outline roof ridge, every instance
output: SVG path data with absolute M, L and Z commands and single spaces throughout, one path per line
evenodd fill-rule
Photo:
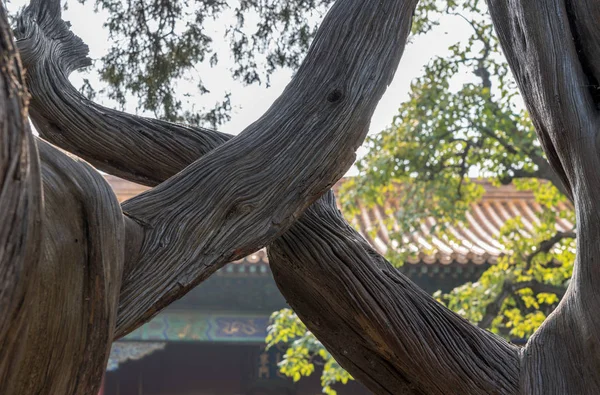
M 498 230 L 508 219 L 520 216 L 530 223 L 532 213 L 539 212 L 539 205 L 535 200 L 533 192 L 519 190 L 512 185 L 494 185 L 490 180 L 474 179 L 486 189 L 480 201 L 473 204 L 467 215 L 468 219 L 466 224 L 451 229 L 458 242 L 446 241 L 436 238 L 432 249 L 427 240 L 428 236 L 425 229 L 405 236 L 415 248 L 415 254 L 407 259 L 407 263 L 414 264 L 419 263 L 448 265 L 454 262 L 478 264 L 495 263 L 500 256 L 506 252 L 498 241 Z M 385 209 L 381 210 L 381 206 L 369 207 L 361 204 L 359 217 L 356 222 L 360 232 L 376 250 L 383 254 L 395 246 L 387 233 L 382 231 L 382 213 L 385 214 Z M 104 176 L 113 189 L 119 201 L 124 201 L 150 188 L 109 175 Z M 267 252 L 263 249 L 233 263 L 239 264 L 268 265 Z M 563 231 L 569 230 L 569 223 L 562 221 L 556 225 Z M 341 185 L 349 178 L 343 178 L 332 188 L 337 192 Z M 376 232 L 370 232 L 369 229 L 380 229 Z

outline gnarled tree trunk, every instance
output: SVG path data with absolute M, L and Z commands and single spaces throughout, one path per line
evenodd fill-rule
M 87 63 L 87 48 L 61 20 L 59 0 L 35 0 L 20 18 L 16 32 L 31 94 L 30 116 L 43 139 L 85 159 L 100 169 L 155 188 L 123 204 L 122 210 L 100 175 L 93 168 L 39 139 L 35 145 L 28 131 L 19 68 L 5 20 L 0 43 L 4 90 L 0 91 L 0 101 L 8 103 L 2 117 L 0 164 L 0 216 L 8 225 L 0 229 L 0 313 L 9 318 L 0 324 L 0 391 L 5 394 L 95 394 L 112 340 L 136 328 L 228 262 L 268 245 L 270 261 L 278 286 L 296 312 L 343 366 L 377 394 L 600 394 L 597 311 L 600 293 L 594 290 L 598 275 L 600 178 L 597 148 L 600 50 L 600 0 L 488 0 L 494 23 L 550 161 L 573 198 L 578 218 L 578 254 L 572 283 L 559 307 L 522 350 L 472 325 L 435 302 L 385 261 L 343 220 L 328 189 L 345 173 L 364 137 L 373 110 L 394 73 L 406 40 L 417 0 L 338 0 L 326 17 L 306 59 L 290 86 L 265 114 L 237 137 L 133 116 L 95 105 L 78 94 L 67 79 L 69 73 Z M 44 187 L 43 212 L 39 190 L 40 176 Z M 41 171 L 37 167 L 36 144 L 40 151 Z M 17 344 L 17 331 L 25 340 Z
M 42 137 L 107 171 L 157 187 L 123 204 L 122 213 L 102 177 L 85 163 L 72 158 L 43 141 L 39 141 L 45 197 L 43 234 L 30 244 L 41 246 L 45 252 L 38 262 L 44 267 L 33 276 L 25 354 L 10 380 L 16 384 L 12 393 L 93 394 L 97 389 L 112 340 L 136 328 L 228 262 L 254 252 L 285 232 L 310 204 L 330 188 L 351 166 L 356 150 L 366 135 L 371 115 L 395 71 L 406 41 L 415 1 L 397 1 L 368 4 L 362 1 L 346 0 L 338 2 L 324 20 L 304 63 L 288 87 L 267 113 L 235 138 L 215 132 L 144 119 L 101 108 L 80 97 L 68 83 L 67 76 L 72 70 L 86 64 L 87 49 L 60 18 L 59 0 L 34 0 L 20 17 L 16 32 L 31 94 L 31 117 Z
M 522 356 L 521 388 L 524 393 L 541 394 L 600 394 L 600 318 L 597 313 L 600 309 L 600 265 L 600 159 L 599 155 L 600 107 L 600 0 L 560 0 L 518 1 L 488 0 L 495 27 L 550 163 L 572 193 L 577 217 L 577 255 L 572 280 L 565 296 L 556 310 L 527 343 Z
M 26 109 L 28 98 L 19 57 L 7 21 L 5 11 L 0 5 L 0 318 L 0 393 L 13 393 L 15 368 L 27 346 L 22 340 L 23 332 L 27 329 L 28 297 L 32 290 L 30 278 L 35 271 L 39 269 L 40 249 L 38 242 L 41 232 L 41 217 L 42 203 L 39 164 L 36 147 L 30 132 Z

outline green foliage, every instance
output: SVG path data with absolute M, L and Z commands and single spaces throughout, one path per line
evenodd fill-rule
M 271 318 L 272 324 L 268 327 L 267 348 L 280 343 L 289 345 L 280 366 L 280 372 L 296 381 L 304 377 L 310 376 L 315 370 L 315 364 L 321 365 L 323 369 L 321 377 L 322 392 L 329 395 L 335 395 L 336 391 L 331 387 L 336 383 L 346 384 L 352 378 L 335 360 L 323 346 L 304 325 L 293 311 L 289 309 L 284 309 L 273 314 Z
M 358 204 L 385 206 L 387 230 L 397 247 L 385 257 L 399 267 L 417 248 L 403 242 L 403 236 L 421 229 L 427 218 L 436 218 L 429 234 L 450 242 L 454 236 L 447 230 L 449 225 L 458 226 L 464 222 L 467 210 L 480 199 L 484 191 L 477 179 L 491 180 L 496 185 L 512 183 L 517 189 L 532 191 L 542 210 L 535 214 L 536 220 L 516 218 L 505 223 L 497 240 L 507 252 L 475 282 L 466 283 L 445 294 L 438 292 L 434 295 L 440 302 L 470 321 L 504 337 L 521 339 L 529 337 L 557 305 L 572 274 L 575 250 L 574 232 L 557 232 L 557 221 L 565 219 L 574 225 L 575 217 L 569 201 L 560 191 L 561 185 L 555 184 L 527 113 L 523 110 L 516 87 L 499 47 L 484 0 L 422 0 L 419 5 L 414 21 L 413 32 L 420 35 L 435 28 L 441 18 L 455 17 L 455 23 L 467 23 L 473 29 L 469 40 L 450 46 L 448 56 L 433 58 L 424 69 L 423 74 L 412 83 L 409 100 L 401 105 L 389 128 L 367 139 L 368 154 L 357 163 L 359 176 L 346 182 L 339 193 L 344 212 L 350 221 L 359 214 Z M 296 327 L 295 339 L 313 346 L 304 348 L 303 361 L 309 361 L 324 350 L 308 331 L 302 332 L 300 320 L 289 309 L 278 313 L 290 318 L 288 325 L 272 326 L 269 341 L 274 344 L 282 327 Z M 287 371 L 292 371 L 295 359 L 285 363 Z
M 400 105 L 399 112 L 388 129 L 368 139 L 369 153 L 356 164 L 361 176 L 348 184 L 340 195 L 345 209 L 351 214 L 358 195 L 366 204 L 379 204 L 402 184 L 403 191 L 397 198 L 401 200 L 397 205 L 404 209 L 397 213 L 402 232 L 409 232 L 420 226 L 424 218 L 435 217 L 441 226 L 461 221 L 468 206 L 481 197 L 482 191 L 470 177 L 477 175 L 507 183 L 517 175 L 536 176 L 535 162 L 544 156 L 535 138 L 535 132 L 526 114 L 515 102 L 516 92 L 506 64 L 502 58 L 490 21 L 483 9 L 467 20 L 475 31 L 467 42 L 450 46 L 450 56 L 434 58 L 425 68 L 424 74 L 412 83 L 409 101 Z M 462 16 L 483 6 L 480 2 L 471 0 L 460 2 L 447 2 L 447 12 Z M 421 2 L 431 15 L 439 6 L 438 2 Z M 460 83 L 466 72 L 477 78 Z M 421 25 L 417 17 L 415 24 Z
M 197 68 L 201 64 L 213 66 L 220 65 L 220 56 L 225 56 L 214 44 L 222 39 L 219 35 L 224 34 L 230 50 L 228 56 L 233 58 L 235 65 L 231 71 L 232 77 L 249 84 L 256 83 L 268 83 L 270 75 L 279 68 L 288 67 L 295 69 L 303 57 L 316 31 L 317 23 L 333 0 L 292 0 L 283 2 L 272 0 L 239 0 L 235 2 L 219 0 L 77 0 L 82 3 L 93 3 L 97 9 L 108 11 L 108 20 L 104 23 L 110 34 L 112 45 L 107 55 L 102 58 L 99 66 L 101 77 L 108 85 L 108 96 L 124 106 L 128 94 L 137 97 L 139 110 L 151 111 L 158 117 L 173 121 L 184 121 L 195 124 L 210 124 L 214 126 L 228 119 L 231 108 L 231 99 L 229 93 L 212 109 L 207 109 L 203 112 L 187 110 L 178 92 L 180 84 L 197 83 L 197 94 L 210 93 L 202 79 L 195 80 L 189 76 L 198 75 Z M 215 31 L 214 26 L 223 27 L 223 21 L 227 21 L 224 33 Z
M 528 179 L 516 183 L 520 189 L 533 189 L 536 199 L 543 209 L 537 216 L 539 221 L 529 231 L 519 216 L 506 222 L 500 233 L 499 241 L 509 253 L 501 257 L 497 263 L 484 272 L 477 282 L 463 284 L 445 295 L 438 291 L 434 296 L 448 307 L 475 324 L 479 324 L 485 321 L 490 322 L 484 326 L 492 332 L 514 339 L 525 339 L 532 335 L 551 311 L 556 307 L 572 274 L 575 251 L 574 235 L 569 233 L 559 234 L 556 229 L 556 221 L 561 217 L 574 223 L 573 210 L 557 210 L 558 202 L 568 204 L 565 198 L 551 185 L 535 179 Z M 497 309 L 487 310 L 489 305 L 497 305 Z

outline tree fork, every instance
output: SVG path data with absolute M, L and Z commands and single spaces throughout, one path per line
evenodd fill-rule
M 378 384 L 368 374 L 361 374 L 356 371 L 356 366 L 360 366 L 360 364 L 352 364 L 346 357 L 345 361 L 341 352 L 335 352 L 339 344 L 333 344 L 329 346 L 334 350 L 333 352 L 342 362 L 344 366 L 354 373 L 357 378 L 366 383 L 371 388 L 379 392 L 388 393 L 396 393 L 401 388 L 405 390 L 420 388 L 422 389 L 432 385 L 431 383 L 423 384 L 428 378 L 423 379 L 420 384 L 419 379 L 414 376 L 414 371 L 410 372 L 410 368 L 407 372 L 403 371 L 409 365 L 400 363 L 401 369 L 390 369 L 381 371 L 375 375 L 382 384 Z M 473 327 L 473 335 L 469 342 L 468 342 L 473 349 L 481 351 L 478 347 L 489 342 L 491 344 L 498 344 L 496 347 L 503 353 L 507 354 L 510 358 L 515 357 L 512 348 L 502 341 Z M 61 130 L 63 138 L 70 139 L 80 139 L 83 138 L 76 135 L 81 132 L 71 124 L 74 122 L 69 122 L 69 118 L 62 118 L 57 116 L 55 112 L 49 112 L 47 116 L 49 121 Z M 44 96 L 51 97 L 55 106 L 68 108 L 72 111 L 81 111 L 79 107 L 71 108 L 75 102 L 64 100 L 57 92 L 43 92 Z M 141 175 L 145 179 L 152 180 L 153 174 L 161 174 L 157 171 L 142 169 L 138 164 L 132 163 L 135 169 L 131 171 L 131 174 L 125 174 L 125 177 L 135 181 L 137 177 Z M 453 313 L 449 312 L 437 304 L 429 298 L 425 297 L 427 303 L 437 305 L 436 309 L 442 316 L 446 316 L 449 321 L 457 320 L 462 325 L 469 325 L 463 321 L 457 318 Z M 501 387 L 502 391 L 496 393 L 511 393 L 508 389 L 510 386 L 509 382 L 517 382 L 514 378 L 515 374 L 509 371 L 508 378 L 504 378 Z M 282 283 L 288 282 L 295 278 L 296 273 L 288 271 L 280 270 L 277 278 Z M 378 356 L 375 351 L 373 359 L 382 364 L 398 365 L 397 361 L 387 360 L 390 355 Z M 292 239 L 299 243 L 310 243 L 312 240 L 306 240 L 297 234 L 288 232 L 285 237 L 288 241 Z M 280 268 L 289 263 L 289 260 L 283 260 L 284 263 L 279 264 L 280 258 L 276 255 L 271 257 L 272 265 Z M 162 167 L 161 160 L 174 161 L 168 157 L 160 157 L 155 161 L 150 161 L 149 166 Z M 102 150 L 94 153 L 94 162 L 103 163 Z M 374 363 L 365 368 L 371 375 L 374 374 L 373 369 L 379 370 L 380 365 Z M 163 132 L 153 124 L 154 130 L 145 130 L 145 134 L 151 135 L 155 133 L 159 134 Z M 310 214 L 305 215 L 310 218 L 314 218 L 319 209 L 312 207 L 308 209 Z M 122 149 L 136 149 L 135 144 L 131 144 L 129 139 Z M 333 100 L 339 99 L 340 92 L 335 92 L 327 98 Z M 454 373 L 453 381 L 460 381 L 460 369 Z M 410 19 L 404 19 L 405 27 L 402 29 L 407 32 L 410 24 Z M 470 384 L 463 385 L 459 388 L 472 388 L 475 381 L 471 379 Z M 414 293 L 420 297 L 424 297 L 422 292 L 416 291 L 416 287 L 412 285 Z M 161 140 L 156 139 L 156 147 L 152 149 L 160 150 Z M 298 226 L 305 226 L 303 216 L 298 221 Z M 330 228 L 334 225 L 330 223 L 320 223 L 325 228 Z M 48 67 L 55 67 L 59 63 L 55 61 L 49 63 Z M 303 297 L 298 296 L 298 305 L 303 305 Z M 322 262 L 318 260 L 310 262 L 307 267 Z M 186 149 L 193 152 L 197 148 L 188 146 Z M 413 337 L 412 340 L 415 345 L 419 345 L 419 341 Z M 90 103 L 80 107 L 84 109 L 93 105 Z M 173 168 L 173 165 L 170 161 L 165 168 Z M 396 270 L 391 268 L 388 263 L 388 269 L 392 274 Z M 36 84 L 35 77 L 33 77 L 29 84 Z M 322 337 L 322 331 L 315 330 L 318 336 Z M 39 101 L 34 101 L 32 105 L 34 107 L 38 106 Z M 103 128 L 96 128 L 95 131 L 102 133 Z M 89 137 L 82 137 L 92 140 L 96 137 L 91 136 Z M 384 333 L 379 336 L 393 335 L 390 333 Z M 484 387 L 491 390 L 495 388 L 490 386 Z M 310 326 L 312 321 L 305 318 Z M 121 331 L 117 333 L 120 335 L 125 333 L 125 331 Z M 129 115 L 121 114 L 122 117 L 130 117 Z M 321 259 L 329 259 L 329 257 L 322 256 Z M 182 156 L 188 156 L 187 150 Z M 477 337 L 483 334 L 482 340 Z M 323 202 L 318 205 L 322 209 Z M 379 256 L 375 261 L 383 259 Z M 496 355 L 500 361 L 504 359 Z M 145 172 L 149 171 L 152 173 L 146 175 Z M 162 179 L 157 179 L 158 182 L 163 181 Z M 440 389 L 434 385 L 432 388 Z M 214 143 L 216 148 L 219 143 Z M 63 86 L 61 90 L 67 90 Z M 406 281 L 403 277 L 400 281 Z M 340 224 L 347 226 L 344 222 Z M 512 366 L 513 371 L 516 365 Z M 65 103 L 60 103 L 62 99 Z M 412 336 L 416 335 L 413 331 Z M 500 365 L 504 362 L 498 362 Z M 353 238 L 357 235 L 353 234 Z M 425 343 L 421 342 L 421 346 Z M 462 371 L 464 374 L 464 367 Z M 176 170 L 180 170 L 178 167 Z M 372 263 L 370 260 L 368 263 Z M 313 315 L 311 313 L 309 317 Z M 82 102 L 86 103 L 87 101 Z
M 416 0 L 381 2 L 374 4 L 356 0 L 342 0 L 335 4 L 325 18 L 306 58 L 293 80 L 267 113 L 238 136 L 220 146 L 155 188 L 122 204 L 126 215 L 138 223 L 143 234 L 143 245 L 136 262 L 129 263 L 121 294 L 117 337 L 145 322 L 172 301 L 180 297 L 227 262 L 240 258 L 264 246 L 286 230 L 302 211 L 341 178 L 354 161 L 355 151 L 365 138 L 372 113 L 395 72 L 408 34 Z M 85 51 L 60 21 L 60 7 L 52 2 L 35 0 L 21 18 L 19 40 L 27 64 L 34 64 L 34 56 L 47 55 L 48 51 L 34 49 L 39 46 L 66 51 L 65 55 L 85 57 Z M 56 130 L 65 131 L 60 137 L 70 141 L 63 146 L 90 144 L 90 138 L 83 144 L 74 137 L 81 129 L 64 126 L 70 118 L 55 114 L 66 113 L 75 105 L 73 100 L 54 102 L 62 111 L 44 111 L 44 117 L 60 121 Z M 44 87 L 47 76 L 30 80 L 31 92 L 52 91 L 60 97 L 60 89 Z M 55 59 L 66 75 L 72 66 L 83 62 Z M 106 151 L 102 148 L 93 153 L 95 163 L 105 162 Z M 139 147 L 131 143 L 138 137 L 127 136 L 133 140 L 125 140 L 125 148 L 133 151 Z M 102 117 L 101 113 L 87 112 L 88 117 Z M 150 139 L 154 147 L 164 143 Z M 43 107 L 38 100 L 32 106 Z M 44 30 L 50 40 L 43 40 Z M 43 65 L 32 69 L 46 70 Z
M 273 231 L 272 224 L 264 223 L 262 244 L 284 235 L 269 248 L 278 283 L 298 313 L 345 367 L 378 393 L 437 393 L 446 389 L 431 381 L 444 377 L 463 393 L 513 393 L 517 391 L 534 394 L 598 393 L 597 319 L 592 315 L 597 309 L 599 296 L 594 291 L 598 270 L 593 262 L 598 256 L 595 246 L 600 235 L 597 205 L 600 197 L 597 169 L 596 134 L 598 130 L 597 101 L 593 89 L 597 80 L 597 29 L 593 24 L 598 4 L 597 0 L 564 3 L 552 0 L 533 2 L 488 0 L 495 25 L 550 161 L 568 190 L 573 191 L 578 220 L 578 256 L 573 281 L 561 305 L 528 344 L 523 353 L 493 336 L 470 326 L 436 304 L 395 272 L 343 223 L 333 227 L 330 222 L 316 226 L 309 219 L 317 213 L 334 223 L 341 221 L 329 196 L 301 215 L 302 211 L 327 188 L 329 183 L 320 183 L 319 166 L 312 167 L 310 187 L 300 182 L 301 196 L 284 225 Z M 152 170 L 161 171 L 159 166 L 140 164 L 139 158 L 116 165 L 106 158 L 110 150 L 93 148 L 93 143 L 68 132 L 81 133 L 84 129 L 69 128 L 69 111 L 58 117 L 50 111 L 43 113 L 40 105 L 40 126 L 58 131 L 53 138 L 67 140 L 73 152 L 86 152 L 87 158 L 100 166 L 104 163 L 115 172 L 154 185 L 190 163 L 169 164 L 160 176 L 151 176 Z M 246 252 L 232 247 L 233 253 L 217 243 L 210 269 L 194 267 L 181 288 L 175 287 L 172 294 L 153 296 L 145 313 L 133 311 L 120 328 L 122 334 L 141 323 L 171 299 L 177 297 L 226 260 Z M 344 302 L 356 308 L 354 316 L 342 309 L 338 317 L 352 323 L 344 334 L 357 337 L 355 350 L 347 351 L 351 343 L 332 338 L 318 327 L 328 320 L 332 310 L 317 310 L 318 302 L 344 308 Z M 218 226 L 231 226 L 230 233 L 250 232 L 249 228 L 232 226 L 228 221 L 237 222 L 247 219 L 247 205 L 237 202 L 215 214 L 222 217 L 209 225 L 216 230 Z M 124 142 L 124 147 L 134 151 L 139 139 L 158 153 L 166 140 L 144 139 L 143 132 L 157 127 L 150 122 Z M 300 246 L 321 245 L 320 232 L 337 248 L 322 247 L 321 258 L 295 266 L 298 256 L 312 252 L 295 249 Z M 142 207 L 155 208 L 154 198 L 171 197 L 164 190 L 177 190 L 177 181 L 172 181 L 141 198 Z M 202 186 L 209 188 L 211 184 L 188 168 L 178 182 L 197 178 L 199 185 L 187 188 L 199 200 Z M 192 138 L 193 149 L 182 148 L 183 152 L 207 152 L 229 137 L 216 134 L 216 139 L 203 145 Z M 259 129 L 264 117 L 249 128 L 254 136 L 276 136 L 268 127 Z M 321 96 L 331 101 L 344 100 L 344 90 L 335 87 Z M 432 351 L 440 351 L 444 366 L 422 365 L 432 360 Z M 144 291 L 135 284 L 145 280 L 140 276 L 129 276 L 124 280 L 132 282 L 132 293 Z M 423 322 L 428 335 L 425 341 L 418 336 L 413 322 Z M 288 109 L 281 98 L 267 114 L 277 119 L 276 109 Z M 154 231 L 137 232 L 137 227 L 130 224 L 129 236 L 135 239 Z M 32 5 L 52 11 L 51 1 L 33 0 Z M 242 136 L 223 146 L 253 145 Z M 385 288 L 398 297 L 392 301 L 382 292 L 380 301 L 373 298 Z M 307 275 L 299 283 L 310 287 L 310 293 L 297 285 L 299 271 Z M 334 273 L 347 281 L 341 283 L 338 277 L 320 277 L 313 273 Z M 213 152 L 212 160 L 198 161 L 195 165 L 220 163 Z M 443 337 L 441 346 L 434 336 L 452 333 L 459 339 Z M 195 134 L 203 131 L 182 128 L 182 134 Z M 247 249 L 258 247 L 258 238 L 246 244 Z M 280 128 L 290 133 L 292 118 Z M 298 155 L 310 155 L 310 145 L 306 145 Z M 144 226 L 152 223 L 141 215 L 137 219 Z M 290 231 L 284 233 L 296 216 L 301 216 Z M 77 103 L 63 104 L 63 109 L 78 108 Z M 129 173 L 128 165 L 141 170 L 139 174 Z M 131 273 L 135 273 L 140 264 L 134 259 Z M 320 166 L 327 167 L 329 162 L 321 156 Z M 363 298 L 355 297 L 356 290 L 368 295 Z M 414 353 L 407 353 L 406 343 L 414 347 Z M 360 27 L 370 28 L 376 17 Z M 477 366 L 462 358 L 467 353 Z M 280 182 L 280 178 L 275 171 L 272 182 Z M 182 206 L 196 209 L 189 200 Z M 101 139 L 104 126 L 95 131 Z M 400 20 L 409 25 L 407 13 Z M 59 85 L 46 90 L 60 92 Z M 314 300 L 316 294 L 330 298 Z M 521 357 L 521 372 L 515 358 Z M 287 96 L 293 104 L 299 98 Z M 214 172 L 228 168 L 215 166 Z M 214 152 L 227 155 L 223 148 Z M 370 106 L 363 116 L 370 117 Z M 460 348 L 444 349 L 447 344 Z M 491 352 L 490 359 L 480 353 Z M 163 163 L 171 161 L 159 155 Z M 186 260 L 191 267 L 197 261 Z M 180 200 L 175 193 L 172 202 Z M 388 342 L 397 348 L 389 350 Z M 169 126 L 161 125 L 169 134 Z M 159 217 L 157 223 L 167 222 Z

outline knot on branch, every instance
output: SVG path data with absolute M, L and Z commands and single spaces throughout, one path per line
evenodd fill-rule
M 340 101 L 343 97 L 343 95 L 342 91 L 338 89 L 334 89 L 327 97 L 327 101 L 331 103 L 335 103 Z
M 89 56 L 89 48 L 83 41 L 70 30 L 70 24 L 62 20 L 60 0 L 33 0 L 29 6 L 24 9 L 17 19 L 17 27 L 14 33 L 23 64 L 26 69 L 30 70 L 42 62 L 49 62 L 57 66 L 65 76 L 78 69 L 92 65 Z

